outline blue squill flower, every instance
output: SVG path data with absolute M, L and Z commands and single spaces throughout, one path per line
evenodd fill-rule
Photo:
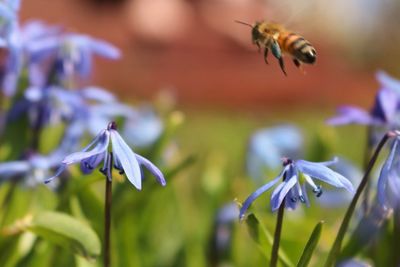
M 383 126 L 389 129 L 397 128 L 400 124 L 398 114 L 400 103 L 400 81 L 393 78 L 382 71 L 378 71 L 376 75 L 377 80 L 380 82 L 381 88 L 377 93 L 375 98 L 375 102 L 373 106 L 369 111 L 353 106 L 343 106 L 338 108 L 337 115 L 327 120 L 327 123 L 334 125 L 355 124 L 379 126 Z
M 81 34 L 67 34 L 61 40 L 58 55 L 60 61 L 61 73 L 69 78 L 74 75 L 78 75 L 81 77 L 87 77 L 91 73 L 92 67 L 92 60 L 93 55 L 98 55 L 105 58 L 112 59 L 118 59 L 120 56 L 120 52 L 118 48 L 105 41 Z
M 286 155 L 291 158 L 297 158 L 301 156 L 301 152 L 303 145 L 303 137 L 299 128 L 292 125 L 280 125 L 275 127 L 261 129 L 257 131 L 250 137 L 248 147 L 246 163 L 247 171 L 251 177 L 260 180 L 265 174 L 265 169 L 276 169 L 281 166 L 281 155 Z
M 388 157 L 382 167 L 378 181 L 377 190 L 377 195 L 379 203 L 385 208 L 389 209 L 393 209 L 400 208 L 400 137 L 396 137 L 392 144 L 390 152 Z
M 48 155 L 42 155 L 34 153 L 29 153 L 23 160 L 19 160 L 0 163 L 0 183 L 9 180 L 14 180 L 23 181 L 26 185 L 31 186 L 42 184 L 45 179 L 46 178 L 53 173 L 52 169 L 56 168 L 59 164 L 60 160 L 66 155 L 61 150 L 57 150 L 52 153 Z
M 361 108 L 350 106 L 342 106 L 337 109 L 337 115 L 327 120 L 327 123 L 334 125 L 355 124 L 367 125 L 384 126 L 388 126 L 388 128 L 392 128 L 399 123 L 395 119 L 396 112 L 398 111 L 397 108 L 400 101 L 399 95 L 391 89 L 383 88 L 378 91 L 375 99 L 375 103 L 370 112 Z
M 343 176 L 327 167 L 335 163 L 337 161 L 319 162 L 311 162 L 303 160 L 294 161 L 289 159 L 284 159 L 283 168 L 282 172 L 273 180 L 264 185 L 258 189 L 245 200 L 240 210 L 240 219 L 242 219 L 253 201 L 266 191 L 283 179 L 282 183 L 277 186 L 273 192 L 271 198 L 271 203 L 272 211 L 276 211 L 281 205 L 284 200 L 286 208 L 295 209 L 297 205 L 298 200 L 308 205 L 308 199 L 305 185 L 307 184 L 311 187 L 314 194 L 319 198 L 322 194 L 322 187 L 315 184 L 312 178 L 317 179 L 339 188 L 344 188 L 350 192 L 354 191 L 353 184 Z
M 133 152 L 129 146 L 125 142 L 117 131 L 116 128 L 116 124 L 113 122 L 108 124 L 107 128 L 101 131 L 89 145 L 85 147 L 82 151 L 73 153 L 65 157 L 61 165 L 54 176 L 46 179 L 45 183 L 48 183 L 63 172 L 67 166 L 76 163 L 80 163 L 82 172 L 86 174 L 90 173 L 95 169 L 103 162 L 102 172 L 105 172 L 110 160 L 109 153 L 109 149 L 112 150 L 114 162 L 113 166 L 122 173 L 124 173 L 130 182 L 139 190 L 142 188 L 142 175 L 140 167 L 141 165 L 145 167 L 155 176 L 157 180 L 163 187 L 167 184 L 162 173 L 155 165 L 145 158 Z

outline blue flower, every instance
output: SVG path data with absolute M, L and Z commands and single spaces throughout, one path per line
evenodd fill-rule
M 355 124 L 381 126 L 386 126 L 387 129 L 393 129 L 400 125 L 400 122 L 397 117 L 398 110 L 400 102 L 400 82 L 392 78 L 383 72 L 377 72 L 377 78 L 381 85 L 381 89 L 377 92 L 374 105 L 370 111 L 365 110 L 361 108 L 350 106 L 343 106 L 337 109 L 338 114 L 335 116 L 327 120 L 327 123 L 334 125 Z
M 275 169 L 281 166 L 281 155 L 286 155 L 291 158 L 296 158 L 301 156 L 301 151 L 303 144 L 303 137 L 300 129 L 292 125 L 281 125 L 273 127 L 261 129 L 257 131 L 251 136 L 249 140 L 246 164 L 247 170 L 250 176 L 258 180 L 265 176 L 265 169 Z
M 379 203 L 385 208 L 390 209 L 395 209 L 400 207 L 400 137 L 396 137 L 392 144 L 390 152 L 388 157 L 382 167 L 378 181 L 377 190 L 377 195 Z
M 46 179 L 45 183 L 48 183 L 63 172 L 67 166 L 76 163 L 80 163 L 82 172 L 86 174 L 91 173 L 102 161 L 103 163 L 102 172 L 105 172 L 110 160 L 109 154 L 110 144 L 113 153 L 114 163 L 114 167 L 122 173 L 125 173 L 129 181 L 139 190 L 141 190 L 142 184 L 142 175 L 140 167 L 141 165 L 147 168 L 156 178 L 159 183 L 164 186 L 167 184 L 162 173 L 155 165 L 145 158 L 133 152 L 129 146 L 125 142 L 117 131 L 116 128 L 116 124 L 113 122 L 108 124 L 107 128 L 101 131 L 89 145 L 85 147 L 82 151 L 73 153 L 65 157 L 61 165 L 54 176 Z
M 65 154 L 61 150 L 57 150 L 47 156 L 34 153 L 28 153 L 25 159 L 21 160 L 5 162 L 0 163 L 0 183 L 8 180 L 21 179 L 26 185 L 30 186 L 34 186 L 41 183 L 52 173 L 52 169 L 57 167 L 60 161 Z
M 118 59 L 120 56 L 120 51 L 116 47 L 105 41 L 81 34 L 68 34 L 62 38 L 59 49 L 59 58 L 61 62 L 61 72 L 68 77 L 70 77 L 76 74 L 82 77 L 87 77 L 91 73 L 92 67 L 92 56 L 96 54 L 109 59 Z
M 395 121 L 395 116 L 397 111 L 397 107 L 400 99 L 398 94 L 390 89 L 384 88 L 379 90 L 376 96 L 374 105 L 370 111 L 365 110 L 357 107 L 349 106 L 342 106 L 337 109 L 338 115 L 327 120 L 327 123 L 334 125 L 355 124 L 367 125 L 386 126 L 384 125 L 390 126 L 387 128 L 392 128 L 391 125 L 393 124 L 397 125 L 399 123 Z
M 350 192 L 354 192 L 354 188 L 350 181 L 340 174 L 326 167 L 335 163 L 337 161 L 320 162 L 316 163 L 303 160 L 294 161 L 289 159 L 284 159 L 283 168 L 282 172 L 273 180 L 259 188 L 244 201 L 240 211 L 240 220 L 244 217 L 245 213 L 255 199 L 276 184 L 277 184 L 282 177 L 283 179 L 282 183 L 277 186 L 273 192 L 271 198 L 271 203 L 272 211 L 276 211 L 285 199 L 285 206 L 290 209 L 295 209 L 298 201 L 308 204 L 308 199 L 306 189 L 305 187 L 306 183 L 311 187 L 314 194 L 318 197 L 320 197 L 322 193 L 322 189 L 320 185 L 317 186 L 314 182 L 312 178 L 320 180 L 339 188 L 344 188 Z

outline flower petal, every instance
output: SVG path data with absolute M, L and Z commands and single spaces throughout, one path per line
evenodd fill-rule
M 381 84 L 384 88 L 392 90 L 398 93 L 400 93 L 400 80 L 395 79 L 383 71 L 379 71 L 376 73 L 376 77 L 377 79 Z
M 30 167 L 28 162 L 26 161 L 13 161 L 11 162 L 4 162 L 0 164 L 0 180 L 3 180 L 15 175 L 19 175 L 29 171 Z
M 93 146 L 94 141 L 98 141 L 98 142 L 95 147 L 91 150 L 86 152 L 85 150 L 86 148 L 83 151 L 79 152 L 73 153 L 65 157 L 62 163 L 67 165 L 82 161 L 82 160 L 87 159 L 98 154 L 102 153 L 106 151 L 108 147 L 110 138 L 109 137 L 110 133 L 108 131 L 104 131 L 103 134 L 95 138 L 95 140 L 90 144 L 86 147 L 90 147 L 92 144 Z
M 103 103 L 107 103 L 114 102 L 116 101 L 116 97 L 111 93 L 102 88 L 93 86 L 92 86 L 84 88 L 80 91 L 83 96 L 87 99 L 92 100 Z
M 346 189 L 350 192 L 354 192 L 354 188 L 350 181 L 349 181 L 344 177 L 340 174 L 330 169 L 323 164 L 310 162 L 303 160 L 296 161 L 296 165 L 299 171 L 312 177 L 318 179 L 334 186 L 340 188 L 344 187 Z
M 296 174 L 293 173 L 293 174 L 287 181 L 283 182 L 281 187 L 279 191 L 275 193 L 274 198 L 271 198 L 271 207 L 273 212 L 277 210 L 280 206 L 282 202 L 288 193 L 295 185 L 298 182 Z
M 280 175 L 271 181 L 259 188 L 246 199 L 243 203 L 239 213 L 239 219 L 241 220 L 243 219 L 246 212 L 254 200 L 256 199 L 262 194 L 269 189 L 278 182 L 281 178 L 283 171 Z
M 110 129 L 111 136 L 112 148 L 114 155 L 118 160 L 122 167 L 129 181 L 139 190 L 141 190 L 141 173 L 139 164 L 135 156 L 135 154 L 131 149 L 125 142 L 116 130 Z
M 381 124 L 382 122 L 373 118 L 369 113 L 363 109 L 357 107 L 349 106 L 343 106 L 337 109 L 337 115 L 331 118 L 326 121 L 328 124 L 335 125 L 353 124 L 353 123 L 357 124 L 368 125 L 373 124 L 373 125 L 377 124 Z
M 66 164 L 62 164 L 57 170 L 55 174 L 51 177 L 44 180 L 45 185 L 46 184 L 50 182 L 55 178 L 59 176 L 66 168 L 67 165 Z
M 83 159 L 80 164 L 80 167 L 83 174 L 88 174 L 92 173 L 95 168 L 102 162 L 105 157 L 105 154 L 107 154 L 107 151 L 104 151 L 104 153 L 97 154 L 90 157 L 86 159 Z
M 93 51 L 93 52 L 106 58 L 113 59 L 118 59 L 121 55 L 120 51 L 118 48 L 111 44 L 105 41 L 97 39 L 91 38 L 90 46 Z
M 389 89 L 382 89 L 377 93 L 374 106 L 372 112 L 373 116 L 382 120 L 388 123 L 392 122 L 396 113 L 398 104 L 399 102 L 399 94 Z
M 159 183 L 163 186 L 167 185 L 166 184 L 166 181 L 162 172 L 151 162 L 147 159 L 137 154 L 135 154 L 136 158 L 138 161 L 140 165 L 144 165 L 156 178 Z

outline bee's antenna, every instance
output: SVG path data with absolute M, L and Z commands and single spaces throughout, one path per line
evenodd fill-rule
M 234 22 L 248 26 L 252 28 L 253 28 L 253 25 L 250 24 L 242 21 L 236 20 L 234 20 Z

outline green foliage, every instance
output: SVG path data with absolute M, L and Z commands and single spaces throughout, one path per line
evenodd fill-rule
M 324 222 L 320 221 L 315 227 L 305 247 L 304 248 L 303 253 L 297 265 L 297 267 L 307 267 L 310 261 L 314 251 L 317 246 L 319 240 L 321 235 L 322 227 Z
M 250 235 L 254 241 L 258 244 L 259 248 L 268 260 L 270 256 L 272 247 L 273 239 L 272 235 L 267 230 L 259 221 L 254 214 L 251 214 L 247 217 L 246 222 Z M 289 259 L 285 252 L 281 248 L 278 255 L 280 262 L 285 266 L 290 267 L 294 265 Z
M 43 211 L 45 212 L 40 212 L 34 215 L 29 215 L 22 219 L 17 221 L 14 225 L 6 228 L 5 232 L 11 233 L 14 231 L 21 232 L 30 231 L 39 236 L 45 240 L 50 241 L 69 249 L 87 258 L 93 258 L 99 256 L 101 251 L 101 244 L 97 235 L 86 223 L 82 222 L 67 214 L 57 212 Z

